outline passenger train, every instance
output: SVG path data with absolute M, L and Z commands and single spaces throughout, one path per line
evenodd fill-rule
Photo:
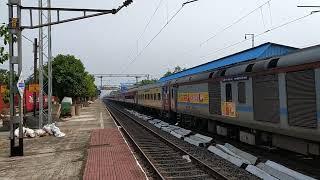
M 117 101 L 145 110 L 156 112 L 184 125 L 236 139 L 252 145 L 269 145 L 308 155 L 320 155 L 320 45 L 297 50 L 285 55 L 257 60 L 252 60 L 221 67 L 197 74 L 190 75 L 160 83 L 132 88 L 124 92 L 114 94 L 108 98 L 113 101 Z

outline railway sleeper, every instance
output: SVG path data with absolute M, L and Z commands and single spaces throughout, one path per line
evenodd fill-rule
M 154 160 L 158 163 L 161 164 L 179 164 L 190 163 L 185 160 L 181 158 L 182 159 L 167 159 L 163 160 L 165 159 L 159 160 Z M 150 158 L 154 159 L 151 157 L 150 157 Z
M 162 158 L 160 157 L 165 158 L 173 158 L 179 156 L 181 155 L 179 153 L 167 154 L 162 154 L 156 153 L 158 154 L 146 152 L 145 153 L 155 158 Z
M 173 168 L 177 170 L 180 171 L 186 171 L 193 170 L 195 168 L 194 165 L 190 164 L 189 166 L 177 166 Z M 167 172 L 172 170 L 172 167 L 161 167 L 158 169 L 161 169 L 163 171 L 167 171 Z
M 207 174 L 203 172 L 199 172 L 199 174 L 186 173 L 172 172 L 170 173 L 168 173 L 164 175 L 167 179 L 214 179 Z
M 162 155 L 166 154 L 167 155 L 173 153 L 178 153 L 172 149 L 167 148 L 169 149 L 153 149 L 149 148 L 151 149 L 145 149 L 144 152 L 147 152 L 151 154 L 155 154 L 158 155 L 156 154 Z
M 185 161 L 180 161 L 172 163 L 172 160 L 171 162 L 167 161 L 166 162 L 162 161 L 163 162 L 156 161 L 158 162 L 154 162 L 153 164 L 159 167 L 171 167 L 173 168 L 179 166 L 185 166 L 192 165 L 192 163 Z

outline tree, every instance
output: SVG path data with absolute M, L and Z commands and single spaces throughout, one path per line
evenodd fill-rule
M 155 79 L 150 79 L 152 80 L 144 80 L 140 81 L 134 85 L 139 85 L 140 86 L 149 84 L 153 84 L 157 82 L 159 80 Z
M 53 94 L 57 96 L 61 99 L 66 96 L 74 98 L 79 97 L 93 97 L 97 95 L 97 88 L 93 81 L 95 81 L 94 76 L 85 71 L 85 67 L 80 60 L 71 55 L 64 55 L 58 54 L 60 55 L 56 56 L 52 62 L 53 88 Z
M 85 94 L 85 80 L 86 74 L 85 69 L 81 61 L 73 56 L 71 55 L 64 55 L 58 54 L 60 55 L 56 56 L 52 62 L 52 73 L 53 77 L 52 81 L 53 85 L 53 94 L 57 96 L 61 99 L 66 96 L 71 97 L 79 97 Z
M 5 69 L 0 69 L 0 85 L 7 85 L 8 87 L 9 83 L 9 72 Z
M 7 87 L 5 91 L 5 93 L 4 91 L 2 95 L 1 93 L 2 100 L 3 98 L 4 103 L 8 103 L 9 101 L 10 95 L 8 87 L 9 89 L 9 71 L 8 71 L 4 69 L 0 69 L 0 84 L 1 86 L 5 86 Z M 16 80 L 17 79 L 17 75 L 15 75 Z
M 165 77 L 169 76 L 173 74 L 172 72 L 168 70 L 163 76 L 164 77 Z
M 8 27 L 3 23 L 0 27 L 0 36 L 3 40 L 3 44 L 6 46 L 9 42 L 10 41 L 10 37 L 8 29 Z M 0 47 L 0 63 L 3 64 L 7 59 L 8 61 L 9 56 L 8 52 L 5 51 L 5 47 L 1 46 Z
M 166 77 L 179 72 L 186 70 L 186 68 L 181 68 L 180 66 L 176 66 L 174 69 L 174 70 L 172 73 L 169 69 L 163 76 L 164 77 Z
M 92 97 L 97 96 L 98 90 L 97 92 L 97 87 L 94 83 L 95 79 L 93 75 L 91 75 L 88 73 L 86 73 L 85 79 L 84 77 L 86 87 L 86 91 L 84 95 L 86 97 Z

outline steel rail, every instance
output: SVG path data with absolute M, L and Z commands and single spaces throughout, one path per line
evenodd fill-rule
M 155 135 L 163 141 L 184 154 L 188 155 L 191 159 L 194 163 L 195 162 L 202 167 L 203 167 L 204 172 L 205 172 L 212 176 L 213 178 L 226 180 L 228 178 L 222 174 L 218 172 L 205 163 L 203 162 L 199 159 L 176 145 L 168 140 L 160 134 L 154 131 L 145 125 L 138 121 L 134 118 L 129 115 L 114 105 L 110 104 L 111 103 L 106 103 L 107 108 L 110 108 L 107 106 L 110 106 L 117 111 L 141 126 L 146 130 L 150 132 Z
M 152 162 L 140 147 L 134 139 L 123 125 L 122 122 L 121 123 L 111 109 L 112 108 L 114 108 L 116 110 L 114 107 L 109 108 L 111 107 L 106 106 L 115 122 L 121 126 L 122 133 L 123 131 L 125 134 L 133 144 L 139 151 L 143 156 L 143 158 L 147 160 L 148 163 L 156 173 L 159 178 L 164 179 L 165 179 L 159 171 L 154 165 Z

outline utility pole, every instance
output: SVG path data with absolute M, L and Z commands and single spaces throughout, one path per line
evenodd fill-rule
M 38 51 L 38 47 L 37 38 L 35 38 L 34 41 L 34 84 L 37 84 L 38 83 L 37 78 L 37 64 L 38 56 L 37 58 Z M 33 112 L 34 110 L 33 114 L 35 118 L 36 115 L 36 111 L 37 99 L 36 92 L 33 92 Z
M 247 36 L 251 36 L 252 42 L 252 48 L 254 48 L 254 39 L 255 35 L 253 34 L 245 34 L 245 39 L 247 39 Z
M 43 71 L 43 27 L 40 27 L 39 30 L 39 88 L 39 123 L 38 125 L 40 130 L 42 128 L 43 124 L 43 115 L 44 111 L 43 106 L 44 108 L 43 92 L 44 88 L 43 87 L 44 81 L 43 83 L 44 78 Z M 43 17 L 43 11 L 40 9 L 39 9 L 38 14 L 39 12 L 39 25 L 43 24 L 43 20 L 42 15 Z M 42 0 L 39 0 L 38 3 L 39 8 L 41 8 L 42 8 Z
M 102 90 L 103 86 L 102 88 L 103 84 L 103 76 L 98 77 L 100 78 L 100 90 Z
M 23 156 L 23 129 L 22 131 L 23 123 L 23 96 L 25 85 L 22 76 L 22 30 L 27 29 L 34 29 L 39 28 L 39 77 L 40 85 L 39 102 L 39 108 L 43 110 L 43 37 L 43 27 L 49 27 L 48 33 L 51 34 L 51 30 L 50 26 L 83 19 L 110 14 L 115 14 L 125 7 L 132 3 L 132 0 L 126 0 L 122 5 L 115 9 L 108 10 L 100 9 L 86 9 L 64 8 L 52 8 L 49 0 L 46 8 L 42 6 L 42 0 L 39 0 L 39 7 L 26 7 L 21 5 L 21 0 L 8 0 L 8 14 L 9 20 L 8 26 L 10 37 L 9 48 L 10 90 L 10 152 L 11 156 Z M 60 12 L 82 12 L 83 15 L 72 18 L 60 19 Z M 26 10 L 30 13 L 29 25 L 22 25 L 21 18 L 22 10 Z M 19 116 L 16 116 L 16 112 L 14 104 L 14 98 L 18 91 L 19 93 Z M 33 25 L 33 12 L 38 10 L 39 16 L 39 25 Z M 50 67 L 52 58 L 51 51 L 51 36 L 47 37 L 49 40 L 48 45 L 50 50 L 48 52 L 49 65 Z M 16 143 L 16 139 L 13 131 L 19 126 L 19 143 L 17 147 Z M 45 23 L 42 22 L 43 11 L 48 11 L 48 16 L 50 19 Z M 51 23 L 51 19 L 51 11 L 55 11 L 57 15 L 57 20 Z M 17 83 L 15 76 L 15 65 L 17 65 L 17 72 L 19 79 Z M 39 114 L 39 126 L 42 128 L 43 118 Z M 52 88 L 51 82 L 49 82 L 49 88 Z M 92 12 L 88 15 L 86 13 L 88 12 Z M 51 102 L 51 98 L 47 101 Z M 40 109 L 39 113 L 42 113 Z M 49 89 L 49 94 L 51 94 Z
M 22 43 L 21 20 L 21 0 L 8 0 L 9 24 L 8 22 L 10 37 L 11 39 L 9 43 L 9 58 L 10 80 L 10 152 L 11 156 L 23 156 L 23 100 L 24 84 L 16 81 L 15 74 L 15 65 L 19 66 L 17 67 L 19 79 L 21 79 L 22 73 Z M 14 98 L 17 92 L 17 87 L 19 91 L 19 116 L 16 116 L 16 113 L 14 103 Z M 14 134 L 14 130 L 18 127 L 19 129 L 19 135 L 18 146 L 16 143 L 16 138 Z M 17 52 L 14 51 L 17 50 Z
M 48 28 L 48 32 L 47 36 L 48 40 L 48 76 L 48 124 L 51 124 L 52 122 L 52 44 L 51 29 L 51 25 L 49 25 Z M 47 16 L 48 24 L 51 24 L 51 11 L 48 11 Z M 51 0 L 47 0 L 47 7 L 50 8 L 51 8 Z

